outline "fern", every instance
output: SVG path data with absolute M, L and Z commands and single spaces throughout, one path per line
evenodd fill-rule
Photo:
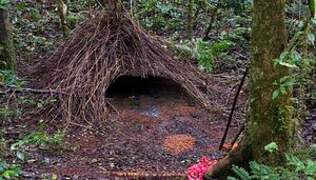
M 255 179 L 262 180 L 295 180 L 304 179 L 311 180 L 316 179 L 316 163 L 311 159 L 303 159 L 296 155 L 292 154 L 290 155 L 286 155 L 287 163 L 283 166 L 274 167 L 263 164 L 253 161 L 249 163 L 249 168 L 250 168 L 249 172 L 243 168 L 237 166 L 233 166 L 232 170 L 236 175 L 236 177 L 228 177 L 229 180 L 238 180 L 236 179 L 245 180 Z M 312 152 L 312 150 L 309 151 Z
M 241 180 L 247 180 L 251 179 L 251 176 L 250 175 L 244 168 L 233 165 L 232 169 L 237 175 Z M 231 180 L 232 180 L 237 178 L 231 177 L 227 178 Z

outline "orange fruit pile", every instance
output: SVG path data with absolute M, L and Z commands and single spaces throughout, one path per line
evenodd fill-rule
M 173 155 L 177 155 L 184 152 L 191 150 L 194 147 L 195 143 L 195 138 L 189 135 L 185 134 L 175 134 L 177 135 L 172 135 L 168 136 L 164 139 L 163 146 L 166 151 Z

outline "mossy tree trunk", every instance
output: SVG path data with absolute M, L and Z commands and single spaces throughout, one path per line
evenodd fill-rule
M 281 78 L 290 75 L 288 69 L 282 68 L 275 68 L 273 64 L 273 60 L 279 57 L 286 47 L 287 41 L 287 35 L 284 20 L 284 14 L 285 0 L 254 0 L 252 35 L 252 58 L 250 68 L 250 81 L 249 85 L 250 91 L 250 110 L 247 121 L 247 127 L 246 132 L 238 148 L 233 151 L 216 165 L 212 171 L 208 173 L 206 177 L 217 176 L 230 172 L 232 164 L 246 166 L 251 159 L 271 165 L 276 165 L 284 163 L 284 153 L 289 151 L 292 147 L 294 143 L 295 127 L 295 122 L 292 117 L 293 113 L 291 98 L 292 95 L 290 91 L 273 100 L 272 95 L 276 88 L 274 82 Z M 272 142 L 276 142 L 279 149 L 277 153 L 269 153 L 264 150 L 264 146 Z
M 13 45 L 11 26 L 10 24 L 7 10 L 3 9 L 0 8 L 0 69 L 9 69 L 13 71 L 15 71 L 16 65 L 16 58 L 14 44 Z
M 252 57 L 250 77 L 250 103 L 251 108 L 250 115 L 250 120 L 248 134 L 249 143 L 253 146 L 253 155 L 256 160 L 262 160 L 262 150 L 265 145 L 273 141 L 278 144 L 280 154 L 274 154 L 264 158 L 267 163 L 277 164 L 283 160 L 283 154 L 289 150 L 293 144 L 293 139 L 295 132 L 295 125 L 296 123 L 293 118 L 293 111 L 291 98 L 292 94 L 290 91 L 285 93 L 274 100 L 272 98 L 272 93 L 277 88 L 273 83 L 286 76 L 290 76 L 290 72 L 287 68 L 275 67 L 273 60 L 279 57 L 282 52 L 284 51 L 287 44 L 287 33 L 284 20 L 284 14 L 285 0 L 254 0 L 254 11 L 252 33 Z

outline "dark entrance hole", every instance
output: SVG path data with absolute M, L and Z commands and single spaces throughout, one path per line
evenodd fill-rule
M 180 85 L 173 81 L 165 78 L 157 77 L 149 77 L 145 78 L 128 76 L 123 76 L 118 78 L 109 86 L 109 87 L 106 94 L 106 97 L 112 98 L 113 97 L 128 97 L 147 96 L 155 98 L 158 98 L 162 96 L 184 97 L 188 97 L 185 91 Z

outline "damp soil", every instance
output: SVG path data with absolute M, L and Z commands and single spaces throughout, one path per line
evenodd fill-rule
M 197 162 L 201 157 L 206 156 L 212 159 L 218 159 L 224 156 L 225 152 L 217 150 L 224 131 L 227 117 L 220 113 L 211 113 L 206 111 L 190 98 L 182 87 L 168 80 L 157 78 L 144 79 L 128 77 L 124 77 L 114 82 L 109 88 L 106 97 L 113 107 L 110 115 L 110 119 L 102 124 L 103 130 L 84 128 L 72 129 L 66 139 L 66 146 L 70 146 L 72 150 L 65 151 L 61 154 L 55 153 L 44 153 L 40 151 L 33 153 L 34 162 L 26 165 L 25 172 L 25 176 L 35 177 L 36 175 L 48 173 L 53 173 L 60 177 L 73 179 L 84 178 L 89 179 L 98 178 L 109 178 L 146 177 L 173 178 L 185 177 L 186 169 L 191 165 Z M 234 123 L 228 134 L 227 143 L 234 137 L 238 130 L 238 126 Z

